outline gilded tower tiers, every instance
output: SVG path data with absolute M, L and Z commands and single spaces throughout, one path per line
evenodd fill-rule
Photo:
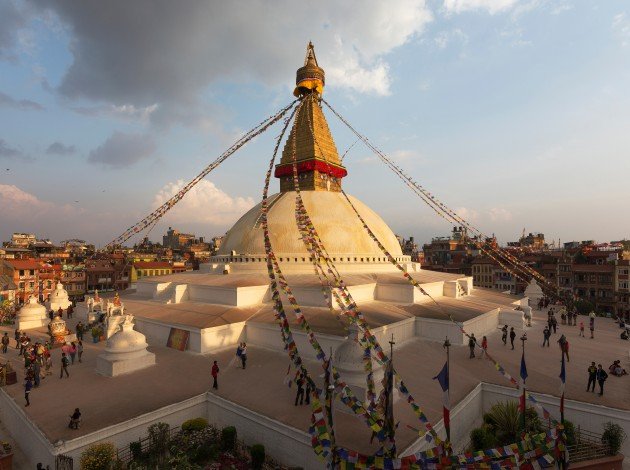
M 295 131 L 291 134 L 284 147 L 281 160 L 275 169 L 275 176 L 280 179 L 280 186 L 281 192 L 294 191 L 293 172 L 294 152 L 299 178 L 299 190 L 329 191 L 341 191 L 341 179 L 347 175 L 347 171 L 341 163 L 338 152 L 330 131 L 320 103 L 320 98 L 325 82 L 325 72 L 317 63 L 313 45 L 309 42 L 303 67 L 297 69 L 295 95 L 301 98 L 303 102 L 295 117 Z

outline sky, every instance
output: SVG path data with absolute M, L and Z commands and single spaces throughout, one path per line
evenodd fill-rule
M 0 240 L 7 240 L 14 231 L 32 232 L 55 241 L 77 237 L 103 246 L 165 201 L 244 133 L 291 101 L 296 69 L 303 64 L 306 45 L 312 39 L 320 66 L 326 70 L 325 98 L 354 126 L 426 188 L 488 235 L 494 233 L 502 242 L 518 239 L 522 231 L 544 233 L 547 239 L 608 241 L 630 237 L 630 4 L 626 1 L 458 0 L 321 1 L 314 7 L 288 0 L 227 2 L 150 0 L 123 1 L 0 1 Z M 198 184 L 148 235 L 158 241 L 168 226 L 207 237 L 222 235 L 244 212 L 261 200 L 265 172 L 280 128 L 276 126 L 240 150 Z M 451 229 L 368 150 L 326 109 L 331 130 L 349 173 L 343 182 L 345 189 L 377 211 L 396 233 L 423 242 L 449 233 Z

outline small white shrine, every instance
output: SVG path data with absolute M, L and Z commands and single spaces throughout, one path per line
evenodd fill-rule
M 37 328 L 48 325 L 49 321 L 47 314 L 47 311 L 44 305 L 40 304 L 34 296 L 31 296 L 28 300 L 28 302 L 22 306 L 17 315 L 17 330 L 23 330 Z
M 359 343 L 359 328 L 352 322 L 348 328 L 348 336 L 333 353 L 333 365 L 344 379 L 346 383 L 354 393 L 358 399 L 366 403 L 368 402 L 368 391 L 366 377 L 366 362 L 364 358 L 365 351 Z M 372 366 L 373 376 L 376 398 L 376 400 L 383 389 L 384 367 L 379 365 L 378 363 L 370 358 Z M 345 412 L 348 407 L 339 407 L 338 409 Z M 397 393 L 394 393 L 394 399 L 397 399 Z
M 120 326 L 120 330 L 111 336 L 107 341 L 105 352 L 97 357 L 97 361 L 96 372 L 102 375 L 112 377 L 136 371 L 150 366 L 156 364 L 155 354 L 148 351 L 146 339 L 142 333 L 134 330 L 133 315 L 124 315 L 124 320 Z
M 530 305 L 537 305 L 540 299 L 544 297 L 544 294 L 541 288 L 533 278 L 525 289 L 524 294 L 529 300 Z
M 64 288 L 62 283 L 58 282 L 54 291 L 50 295 L 48 303 L 48 308 L 56 313 L 60 307 L 64 311 L 73 304 L 69 299 L 68 293 Z

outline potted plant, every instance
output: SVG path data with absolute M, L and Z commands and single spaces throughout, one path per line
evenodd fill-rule
M 11 444 L 5 441 L 0 441 L 0 469 L 5 470 L 12 470 L 13 453 Z

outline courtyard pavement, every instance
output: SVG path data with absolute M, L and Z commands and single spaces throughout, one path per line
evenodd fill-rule
M 83 362 L 69 366 L 70 378 L 59 379 L 60 349 L 53 350 L 53 375 L 43 380 L 41 386 L 31 392 L 31 406 L 23 409 L 53 443 L 59 440 L 68 440 L 135 417 L 173 403 L 179 402 L 208 390 L 211 384 L 210 369 L 213 360 L 217 360 L 221 368 L 218 395 L 252 410 L 306 432 L 310 421 L 310 407 L 294 406 L 295 388 L 289 388 L 283 383 L 289 361 L 285 353 L 248 346 L 248 364 L 245 370 L 240 369 L 233 349 L 209 355 L 181 352 L 160 346 L 152 346 L 148 349 L 156 354 L 157 364 L 147 369 L 115 378 L 103 377 L 95 373 L 96 356 L 104 350 L 105 342 L 94 344 L 87 334 Z M 630 411 L 630 377 L 609 377 L 603 397 L 586 391 L 587 368 L 592 360 L 606 367 L 618 358 L 629 371 L 629 343 L 620 339 L 618 326 L 610 319 L 596 318 L 595 339 L 583 338 L 578 337 L 579 328 L 560 325 L 557 334 L 552 335 L 550 348 L 540 347 L 546 312 L 534 310 L 534 325 L 527 329 L 526 355 L 529 375 L 527 383 L 530 390 L 558 396 L 559 388 L 560 354 L 556 341 L 563 332 L 570 342 L 570 361 L 567 365 L 567 398 Z M 433 423 L 441 419 L 441 389 L 433 378 L 444 364 L 445 356 L 441 343 L 412 339 L 395 351 L 395 366 L 419 404 Z M 451 399 L 453 407 L 481 381 L 510 386 L 497 372 L 489 361 L 482 359 L 468 359 L 468 347 L 451 347 Z M 343 405 L 339 404 L 335 415 L 339 444 L 365 452 L 376 450 L 376 446 L 369 444 L 370 431 L 357 418 L 341 411 Z M 518 376 L 521 353 L 519 340 L 514 351 L 502 344 L 500 330 L 488 335 L 489 351 L 514 377 Z M 397 434 L 398 448 L 402 450 L 417 438 L 417 432 L 407 426 L 420 428 L 418 421 L 405 403 L 399 403 L 396 409 L 396 418 L 400 423 Z M 6 391 L 20 406 L 24 406 L 23 389 L 23 362 L 18 356 L 12 339 L 8 354 L 0 356 L 1 361 L 10 360 L 18 374 L 18 384 L 5 387 Z M 69 430 L 68 417 L 76 407 L 81 408 L 84 423 L 79 430 Z M 322 373 L 319 365 L 309 361 L 307 366 L 314 377 Z M 28 331 L 32 339 L 45 338 L 45 329 Z M 0 333 L 7 330 L 13 338 L 13 330 L 2 326 Z M 71 331 L 78 320 L 68 320 Z M 5 433 L 0 426 L 0 440 Z

